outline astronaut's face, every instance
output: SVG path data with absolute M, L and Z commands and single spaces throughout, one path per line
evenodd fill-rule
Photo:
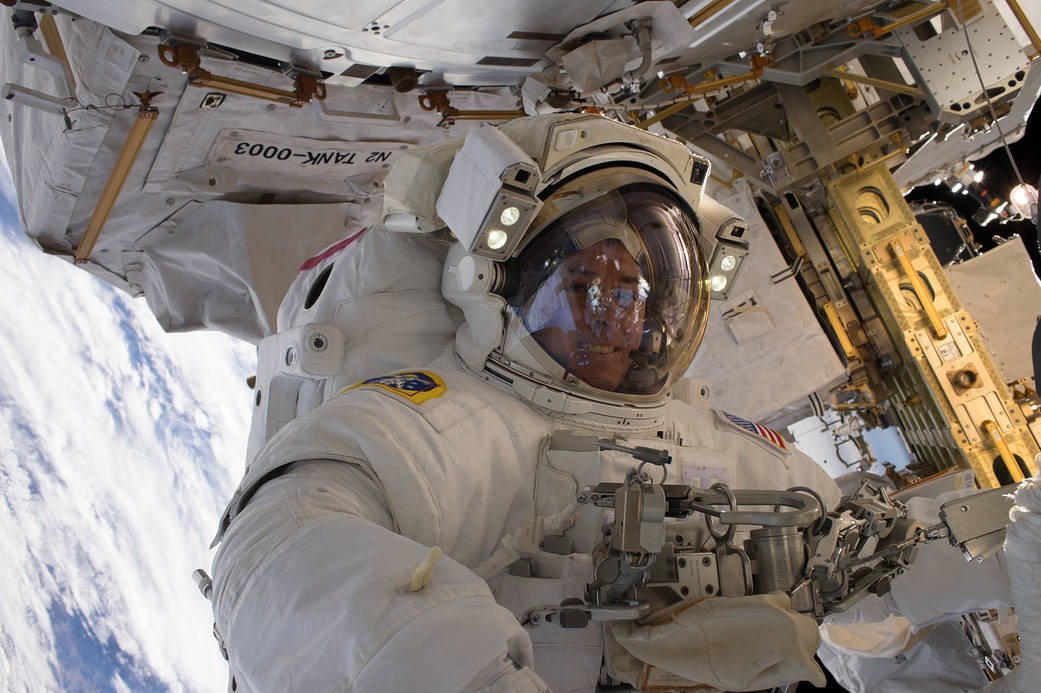
M 538 290 L 533 303 L 553 307 L 553 314 L 541 324 L 546 325 L 532 336 L 554 359 L 580 380 L 594 387 L 610 391 L 616 389 L 631 367 L 630 353 L 640 347 L 649 285 L 642 275 L 639 265 L 620 242 L 608 238 L 584 249 L 561 262 Z

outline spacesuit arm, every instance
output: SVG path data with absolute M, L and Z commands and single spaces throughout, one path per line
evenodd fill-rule
M 1041 474 L 1022 482 L 1016 491 L 1014 504 L 1010 514 L 1012 521 L 1009 527 L 1005 544 L 1013 603 L 1016 609 L 1017 627 L 1020 638 L 1021 659 L 1015 671 L 983 688 L 986 693 L 1023 693 L 1036 690 L 1041 678 Z
M 444 555 L 437 563 L 426 585 L 415 592 L 410 587 L 413 573 L 431 549 L 396 533 L 377 479 L 362 466 L 321 460 L 294 463 L 286 472 L 263 485 L 232 522 L 214 562 L 214 611 L 218 629 L 227 649 L 232 672 L 243 689 L 255 691 L 320 691 L 343 690 L 388 691 L 540 691 L 546 688 L 529 667 L 532 658 L 530 640 L 513 616 L 495 602 L 486 583 L 459 563 Z
M 871 687 L 870 681 L 881 675 L 891 677 L 897 672 L 875 664 L 916 646 L 928 629 L 913 637 L 910 631 L 971 611 L 1006 605 L 1014 606 L 1020 639 L 1021 661 L 1012 673 L 984 687 L 986 693 L 1035 691 L 1041 674 L 1041 565 L 1041 478 L 1035 477 L 1021 483 L 1015 493 L 1004 549 L 982 563 L 966 562 L 959 551 L 943 542 L 935 542 L 925 546 L 907 574 L 894 579 L 892 592 L 883 597 L 869 596 L 847 612 L 831 614 L 822 633 L 831 647 L 831 657 L 821 656 L 830 669 L 837 661 L 843 674 L 835 671 L 837 679 L 850 689 Z M 924 660 L 943 661 L 950 656 L 952 646 L 942 635 L 934 641 L 926 634 Z M 922 515 L 925 509 L 940 504 L 932 499 L 914 499 L 908 504 L 912 514 L 924 522 L 934 519 Z M 890 680 L 893 690 L 918 690 L 914 679 L 908 679 L 902 689 Z M 944 675 L 953 676 L 949 668 Z

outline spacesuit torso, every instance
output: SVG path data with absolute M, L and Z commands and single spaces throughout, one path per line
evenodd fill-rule
M 368 467 L 377 477 L 397 532 L 424 546 L 440 546 L 446 554 L 488 581 L 496 600 L 520 620 L 529 608 L 579 596 L 592 578 L 592 550 L 599 541 L 607 510 L 575 503 L 580 489 L 602 482 L 620 482 L 637 462 L 624 452 L 591 450 L 580 441 L 601 438 L 625 445 L 643 445 L 669 449 L 672 459 L 670 478 L 704 488 L 720 481 L 739 488 L 807 486 L 819 490 L 830 505 L 838 499 L 838 490 L 821 468 L 800 452 L 745 429 L 709 406 L 707 386 L 679 388 L 692 394 L 690 403 L 673 398 L 660 419 L 631 427 L 593 430 L 579 421 L 550 417 L 458 367 L 450 354 L 427 368 L 364 380 L 288 426 L 259 454 L 235 497 L 247 499 L 253 486 L 293 461 L 325 458 Z M 597 623 L 578 630 L 546 624 L 527 628 L 535 649 L 535 671 L 556 691 L 593 689 L 601 670 L 603 636 Z M 553 536 L 551 550 L 522 551 L 515 540 L 524 525 L 537 517 L 543 518 L 544 534 Z M 709 540 L 703 523 L 674 523 L 669 530 L 698 545 Z M 553 436 L 553 432 L 571 430 L 577 437 Z

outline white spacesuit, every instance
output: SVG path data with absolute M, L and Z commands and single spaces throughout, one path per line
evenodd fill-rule
M 831 508 L 840 492 L 819 466 L 772 431 L 710 407 L 708 385 L 680 378 L 698 346 L 707 316 L 706 233 L 726 215 L 700 194 L 708 165 L 678 143 L 594 116 L 556 115 L 521 120 L 413 154 L 388 177 L 383 223 L 307 264 L 278 317 L 284 334 L 262 350 L 252 448 L 258 450 L 223 519 L 214 567 L 213 600 L 216 632 L 230 660 L 233 691 L 591 691 L 608 678 L 640 686 L 654 672 L 670 672 L 724 689 L 755 690 L 805 679 L 824 684 L 812 657 L 821 641 L 814 618 L 790 610 L 786 595 L 720 596 L 700 601 L 667 624 L 599 623 L 568 629 L 533 618 L 533 608 L 583 596 L 609 511 L 575 499 L 601 482 L 626 482 L 637 446 L 669 451 L 668 478 L 706 489 L 719 481 L 738 489 L 811 488 Z M 711 542 L 703 522 L 666 523 L 668 534 L 696 547 Z M 413 234 L 447 227 L 454 235 L 440 280 L 441 293 L 464 314 L 433 302 L 446 243 Z M 335 367 L 316 365 L 328 349 L 336 352 Z

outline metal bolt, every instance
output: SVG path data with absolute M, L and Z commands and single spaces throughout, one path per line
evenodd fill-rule
M 714 593 L 715 589 L 713 585 L 709 584 L 711 585 L 706 585 L 704 589 L 705 593 L 710 595 Z
M 320 333 L 317 333 L 312 336 L 310 344 L 313 350 L 319 352 L 324 351 L 327 347 L 328 341 L 325 335 Z
M 680 590 L 680 591 L 683 596 L 687 596 L 689 593 L 689 588 L 686 586 L 682 586 Z
M 681 557 L 678 561 L 678 565 L 680 568 L 684 568 L 687 564 L 686 559 L 682 558 Z
M 332 49 L 325 49 L 323 56 L 324 59 L 329 60 L 337 58 L 340 54 L 336 50 Z
M 702 561 L 702 565 L 706 567 L 707 567 L 711 566 L 712 562 L 710 558 L 708 557 L 703 557 Z
M 291 367 L 296 360 L 297 355 L 295 346 L 290 346 L 287 350 L 285 354 L 285 364 Z

